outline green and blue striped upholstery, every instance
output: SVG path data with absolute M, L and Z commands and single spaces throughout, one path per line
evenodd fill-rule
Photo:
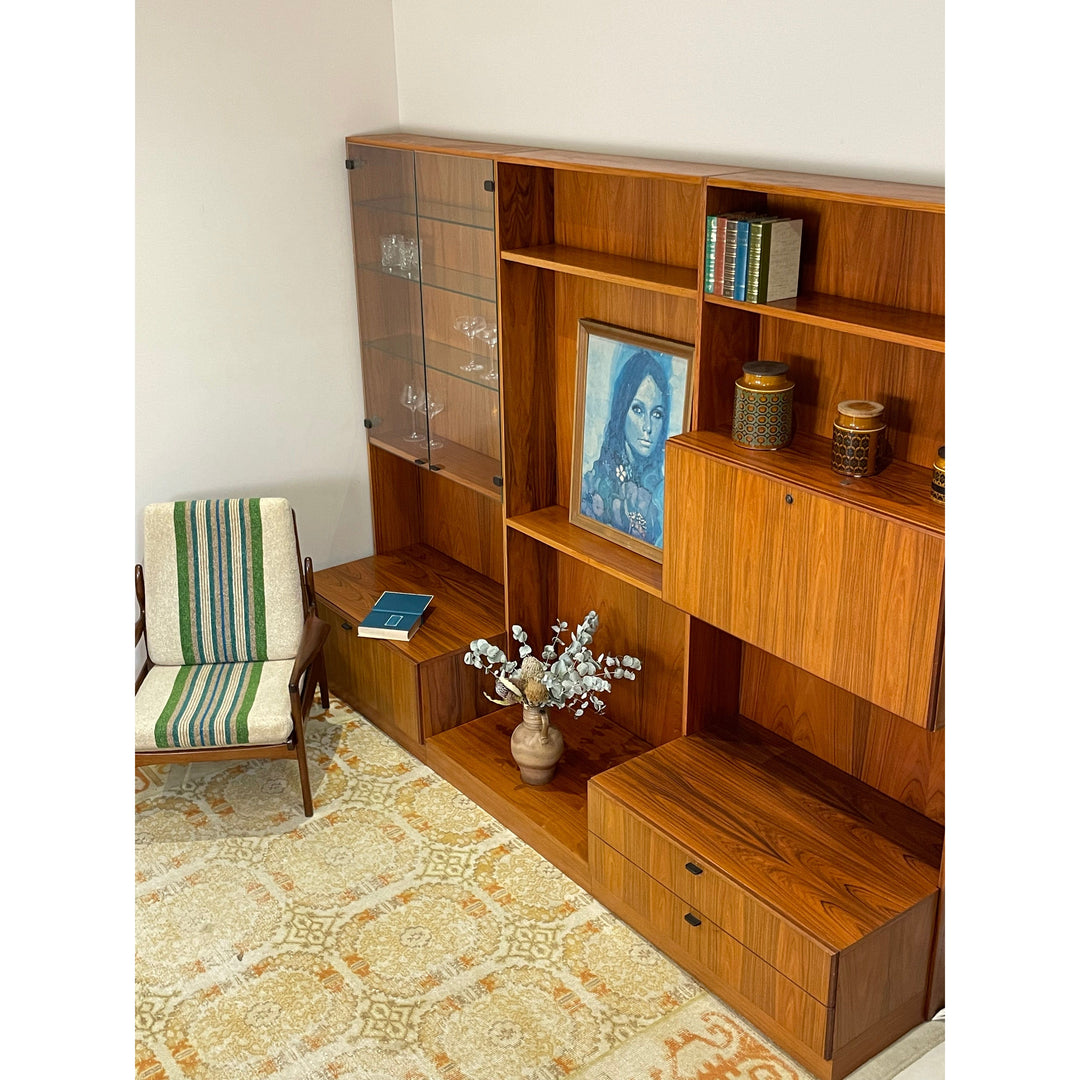
M 304 612 L 292 514 L 285 499 L 216 499 L 150 505 L 144 513 L 147 648 L 154 665 L 136 696 L 136 748 L 148 750 L 283 742 L 292 730 L 288 682 L 303 627 Z
M 177 749 L 285 742 L 292 729 L 288 684 L 293 662 L 289 660 L 244 663 L 152 668 L 137 694 L 135 712 L 136 750 Z
M 285 499 L 216 499 L 150 505 L 144 515 L 145 542 L 144 563 L 148 651 L 154 664 L 182 666 L 291 658 L 296 655 L 303 623 L 303 606 L 292 515 Z

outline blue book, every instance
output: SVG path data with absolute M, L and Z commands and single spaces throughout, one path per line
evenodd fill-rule
M 373 606 L 370 612 L 357 626 L 358 637 L 385 638 L 399 640 L 410 640 L 420 626 L 425 609 L 433 599 L 433 595 L 384 591 Z
M 747 270 L 747 263 L 750 229 L 750 220 L 741 220 L 737 223 L 735 265 L 733 287 L 733 299 L 744 302 L 746 298 Z

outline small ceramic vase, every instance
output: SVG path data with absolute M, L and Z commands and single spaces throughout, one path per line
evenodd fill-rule
M 790 444 L 793 432 L 793 398 L 794 384 L 787 376 L 788 364 L 770 361 L 754 361 L 743 364 L 743 375 L 736 381 L 731 439 L 738 445 L 753 450 L 777 450 Z
M 511 753 L 519 768 L 523 782 L 532 785 L 548 784 L 554 775 L 556 766 L 564 751 L 564 740 L 560 731 L 549 723 L 546 710 L 535 706 L 523 705 L 523 721 L 516 727 L 511 737 Z
M 877 472 L 884 445 L 885 424 L 881 417 L 884 407 L 880 403 L 862 400 L 847 400 L 839 403 L 833 426 L 832 457 L 832 469 L 841 474 L 854 477 L 868 476 Z
M 936 460 L 932 468 L 931 483 L 931 498 L 943 504 L 945 500 L 945 446 L 938 448 Z

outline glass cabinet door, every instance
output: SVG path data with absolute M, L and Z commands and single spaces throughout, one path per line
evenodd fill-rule
M 353 144 L 350 148 L 350 174 L 366 415 L 369 439 L 384 449 L 414 461 L 492 497 L 501 499 L 498 356 L 494 224 L 493 164 L 491 160 Z

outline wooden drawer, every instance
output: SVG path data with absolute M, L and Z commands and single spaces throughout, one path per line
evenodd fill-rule
M 691 972 L 704 977 L 704 982 L 722 996 L 730 996 L 737 1007 L 747 1000 L 814 1055 L 826 1058 L 831 1054 L 833 1010 L 749 950 L 700 911 L 684 901 L 591 833 L 589 856 L 594 889 L 603 900 L 608 893 L 648 922 L 649 937 L 679 960 L 688 961 Z
M 690 906 L 825 1005 L 834 1004 L 836 961 L 835 951 L 791 923 L 745 889 L 711 867 L 690 849 L 676 843 L 610 796 L 601 787 L 592 788 L 589 799 L 589 826 L 595 835 L 660 882 Z

